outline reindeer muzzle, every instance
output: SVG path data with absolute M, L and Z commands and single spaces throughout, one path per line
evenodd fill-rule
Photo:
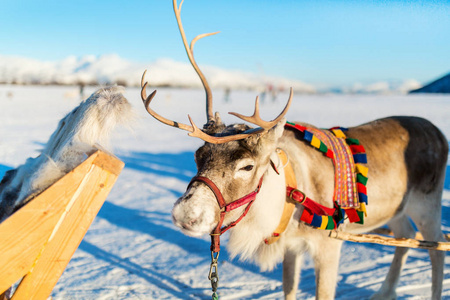
M 198 181 L 203 183 L 207 185 L 214 194 L 220 208 L 220 216 L 219 221 L 217 225 L 210 234 L 211 236 L 211 251 L 215 253 L 220 252 L 220 236 L 229 229 L 233 227 L 238 223 L 245 217 L 254 201 L 261 188 L 264 176 L 262 176 L 260 180 L 256 189 L 250 193 L 242 197 L 227 204 L 225 201 L 223 196 L 219 189 L 213 181 L 206 177 L 201 176 L 197 176 L 192 178 L 191 182 L 189 183 L 188 188 L 195 182 Z M 241 216 L 233 222 L 226 226 L 222 227 L 226 213 L 247 204 L 247 206 Z

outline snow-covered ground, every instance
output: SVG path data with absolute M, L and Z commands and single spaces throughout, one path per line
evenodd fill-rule
M 128 88 L 126 98 L 133 104 L 139 116 L 131 133 L 125 129 L 118 130 L 112 140 L 113 151 L 127 164 L 112 191 L 52 294 L 53 299 L 209 299 L 211 294 L 207 277 L 210 263 L 209 237 L 195 238 L 185 236 L 172 224 L 170 214 L 173 203 L 184 191 L 188 182 L 195 172 L 193 153 L 203 142 L 187 136 L 185 132 L 158 123 L 144 111 L 137 88 Z M 16 86 L 0 85 L 0 178 L 7 169 L 23 164 L 27 157 L 36 156 L 62 117 L 80 102 L 78 87 L 44 86 Z M 450 138 L 450 96 L 429 95 L 399 96 L 297 95 L 287 116 L 288 120 L 301 120 L 323 127 L 356 125 L 380 117 L 391 115 L 417 115 L 430 119 Z M 341 260 L 337 299 L 366 299 L 379 288 L 388 270 L 394 249 L 387 246 L 345 243 Z M 230 259 L 225 249 L 220 256 L 220 276 L 219 291 L 222 299 L 282 299 L 281 266 L 272 272 L 261 272 L 253 265 Z M 154 108 L 164 116 L 186 123 L 188 112 L 199 126 L 205 122 L 204 94 L 202 90 L 160 89 L 154 101 Z M 428 299 L 430 294 L 431 268 L 427 250 L 411 250 L 397 290 L 400 299 Z M 255 93 L 232 91 L 228 98 L 222 90 L 215 90 L 215 109 L 220 111 L 225 122 L 230 123 L 236 119 L 225 112 L 236 111 L 246 114 L 253 112 Z M 297 296 L 301 299 L 313 299 L 315 286 L 313 265 L 310 259 L 306 259 Z M 265 97 L 261 108 L 263 117 L 270 118 L 284 107 L 287 95 L 282 93 L 274 102 L 270 96 Z M 450 232 L 450 178 L 447 178 L 443 202 L 443 230 Z M 443 298 L 450 298 L 450 258 L 447 255 Z M 85 92 L 86 97 L 95 90 L 87 88 Z

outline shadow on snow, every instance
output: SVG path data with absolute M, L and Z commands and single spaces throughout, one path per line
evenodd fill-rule
M 125 168 L 136 170 L 142 172 L 151 173 L 156 175 L 174 177 L 181 180 L 189 182 L 196 172 L 196 166 L 194 160 L 194 152 L 184 152 L 175 154 L 165 153 L 161 153 L 157 154 L 141 152 L 133 152 L 127 155 L 119 155 L 120 159 L 125 163 Z
M 450 190 L 450 166 L 447 166 L 446 170 L 446 174 L 444 184 L 444 189 L 449 190 Z
M 165 220 L 169 219 L 167 214 L 159 214 L 155 217 L 151 217 L 143 214 L 142 210 L 132 209 L 120 206 L 106 200 L 97 217 L 104 219 L 117 226 L 134 231 L 149 235 L 155 238 L 177 246 L 197 256 L 204 253 L 204 262 L 209 264 L 210 254 L 209 250 L 210 244 L 206 241 L 187 236 L 175 229 L 168 227 L 172 224 L 165 226 L 161 224 L 161 219 Z M 167 276 L 143 267 L 128 260 L 107 252 L 87 242 L 82 242 L 79 248 L 100 259 L 131 272 L 136 275 L 141 277 L 151 283 L 160 286 L 177 297 L 181 296 L 180 292 L 165 284 L 166 281 L 182 290 L 189 289 L 189 293 L 195 293 L 197 297 L 201 294 L 190 287 L 188 288 L 185 284 Z M 233 260 L 232 264 L 248 271 L 259 274 L 270 279 L 281 280 L 281 269 L 274 272 L 261 273 L 256 266 Z M 224 248 L 220 255 L 220 261 L 231 261 Z M 224 273 L 223 276 L 228 276 Z M 204 289 L 198 289 L 199 291 Z
M 6 172 L 11 169 L 14 169 L 11 167 L 6 165 L 0 164 L 0 182 Z
M 126 259 L 108 252 L 84 240 L 80 243 L 79 249 L 91 254 L 97 258 L 127 271 L 128 272 L 139 276 L 148 282 L 155 285 L 169 293 L 175 297 L 181 299 L 185 298 L 186 294 L 183 290 L 189 289 L 189 293 L 197 289 L 190 287 L 178 281 L 171 277 L 155 271 L 148 268 L 144 268 L 140 265 L 133 262 L 128 259 Z M 178 290 L 172 286 L 180 287 L 180 290 Z

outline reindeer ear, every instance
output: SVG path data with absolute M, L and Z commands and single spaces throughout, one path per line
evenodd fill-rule
M 282 135 L 284 131 L 284 127 L 286 123 L 286 119 L 284 118 L 282 118 L 277 124 L 277 125 L 270 129 L 268 134 L 269 134 L 273 135 L 274 140 L 276 140 L 277 141 Z
M 286 122 L 286 118 L 282 118 L 276 125 L 267 131 L 260 134 L 253 135 L 247 138 L 246 139 L 247 144 L 258 151 L 264 151 L 265 148 L 273 146 L 274 150 L 276 148 L 277 142 L 279 138 L 283 135 L 284 130 L 284 126 Z
M 261 136 L 261 140 L 264 141 L 274 143 L 276 143 L 278 140 L 282 135 L 284 131 L 284 126 L 286 122 L 286 118 L 282 118 L 275 126 L 268 130 L 268 132 L 267 132 Z

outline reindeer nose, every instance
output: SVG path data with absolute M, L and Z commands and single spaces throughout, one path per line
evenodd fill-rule
M 190 221 L 186 223 L 182 223 L 181 226 L 184 229 L 189 230 L 193 230 L 193 227 L 194 229 L 196 222 L 197 224 L 197 219 L 193 219 L 195 220 L 190 220 Z
M 195 226 L 198 222 L 198 218 L 191 218 L 181 213 L 180 212 L 180 211 L 175 208 L 172 212 L 172 220 L 175 225 L 183 229 L 189 230 L 193 230 Z
M 183 227 L 182 223 L 177 220 L 176 216 L 172 213 L 172 222 L 178 227 Z
M 178 217 L 178 219 L 176 215 L 172 215 L 172 218 L 173 222 L 177 227 L 181 228 L 184 233 L 190 236 L 194 236 L 197 237 L 209 232 L 207 228 L 202 228 L 204 227 L 201 223 L 201 218 L 187 219 L 186 219 L 182 216 Z
M 185 220 L 181 221 L 177 219 L 177 218 L 173 213 L 172 218 L 172 220 L 175 225 L 181 228 L 188 230 L 193 230 L 194 225 L 198 222 L 198 219 L 189 220 Z

